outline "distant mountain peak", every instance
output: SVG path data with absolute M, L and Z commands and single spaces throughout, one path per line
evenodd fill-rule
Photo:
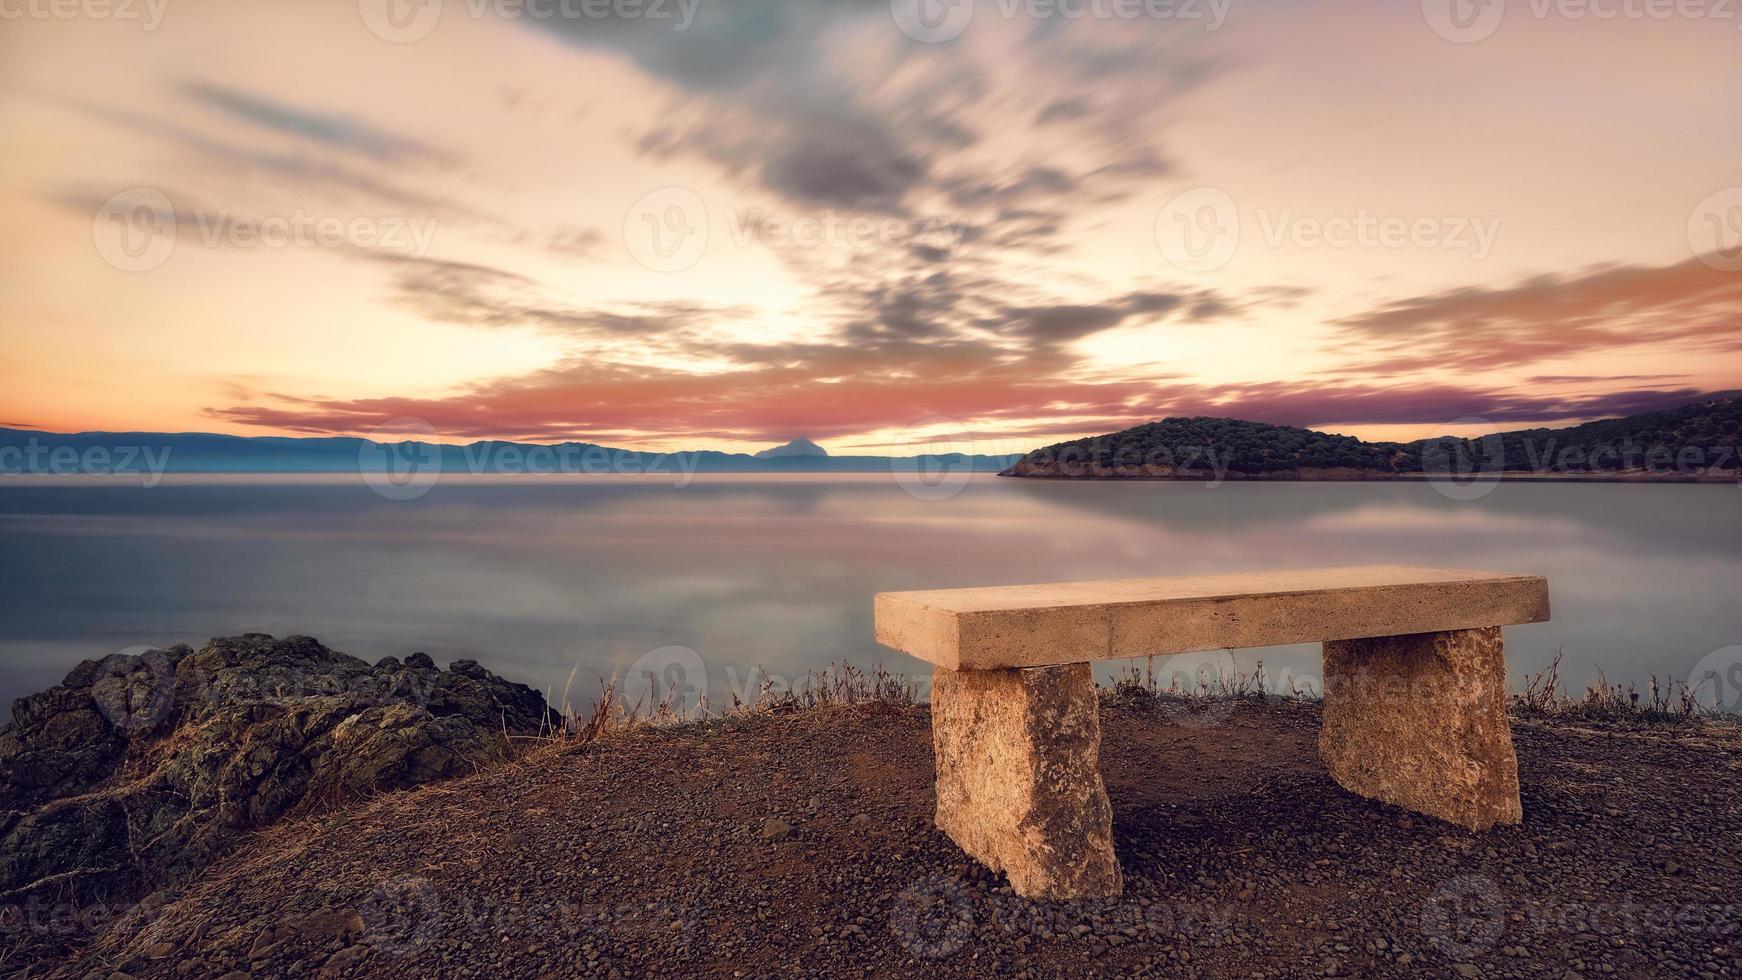
M 825 449 L 811 440 L 800 437 L 780 446 L 760 451 L 754 454 L 755 459 L 768 459 L 800 456 L 807 457 L 825 457 L 829 455 Z

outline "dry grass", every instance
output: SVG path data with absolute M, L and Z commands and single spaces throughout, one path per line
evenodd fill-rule
M 920 704 L 920 682 L 911 676 L 893 673 L 880 663 L 867 671 L 846 661 L 806 673 L 799 683 L 787 687 L 760 667 L 748 700 L 733 691 L 723 709 L 715 711 L 704 696 L 695 704 L 675 703 L 669 693 L 657 703 L 626 701 L 615 680 L 599 679 L 599 694 L 582 708 L 570 701 L 573 671 L 559 701 L 562 723 L 522 743 L 584 745 L 618 732 L 847 707 L 910 709 Z M 1737 719 L 1700 704 L 1696 691 L 1675 680 L 1661 682 L 1654 674 L 1643 692 L 1630 685 L 1610 684 L 1602 673 L 1579 695 L 1563 689 L 1559 653 L 1548 667 L 1527 677 L 1522 691 L 1510 695 L 1510 710 L 1516 717 L 1668 725 Z M 1248 670 L 1231 654 L 1226 664 L 1199 664 L 1195 673 L 1172 672 L 1158 676 L 1154 657 L 1129 663 L 1102 696 L 1137 705 L 1162 699 L 1202 705 L 1221 702 L 1320 701 L 1322 690 L 1295 677 L 1282 690 L 1260 659 Z
M 1524 690 L 1512 695 L 1511 710 L 1519 716 L 1582 721 L 1624 722 L 1652 724 L 1686 724 L 1720 720 L 1735 721 L 1734 717 L 1701 703 L 1695 690 L 1674 678 L 1662 683 L 1655 674 L 1650 675 L 1646 690 L 1642 692 L 1632 684 L 1610 684 L 1601 670 L 1581 694 L 1575 695 L 1563 688 L 1560 675 L 1562 652 L 1558 652 L 1548 667 L 1527 677 Z
M 1579 721 L 1665 725 L 1679 725 L 1715 722 L 1736 723 L 1741 719 L 1700 702 L 1697 690 L 1675 679 L 1663 680 L 1652 674 L 1643 692 L 1631 684 L 1611 684 L 1601 671 L 1581 694 L 1572 694 L 1563 687 L 1560 673 L 1561 655 L 1558 651 L 1550 666 L 1526 677 L 1524 689 L 1510 696 L 1510 712 L 1518 717 Z M 1169 675 L 1165 684 L 1157 678 L 1153 656 L 1140 667 L 1135 661 L 1116 677 L 1110 698 L 1139 703 L 1161 698 L 1197 703 L 1228 701 L 1262 701 L 1273 698 L 1302 701 L 1319 701 L 1323 692 L 1294 680 L 1287 691 L 1276 690 L 1260 659 L 1251 671 L 1242 670 L 1237 657 L 1231 658 L 1231 666 L 1218 665 L 1212 670 L 1204 665 L 1182 685 L 1178 671 Z
M 1317 700 L 1318 691 L 1300 685 L 1298 679 L 1292 681 L 1287 692 L 1278 691 L 1266 672 L 1262 659 L 1249 671 L 1242 670 L 1238 657 L 1230 653 L 1229 666 L 1217 664 L 1213 670 L 1202 664 L 1182 685 L 1180 672 L 1169 673 L 1165 687 L 1158 679 L 1155 670 L 1155 657 L 1146 658 L 1141 669 L 1134 660 L 1115 679 L 1110 697 L 1131 701 L 1142 701 L 1161 697 L 1201 702 L 1232 701 L 1263 701 L 1270 698 L 1297 700 Z
M 891 672 L 880 663 L 867 671 L 844 661 L 839 666 L 807 671 L 801 682 L 787 687 L 758 666 L 753 696 L 747 701 L 734 692 L 729 693 L 730 703 L 723 711 L 715 712 L 704 694 L 694 706 L 675 701 L 669 691 L 659 702 L 650 704 L 643 700 L 631 704 L 621 694 L 615 680 L 599 679 L 599 695 L 585 709 L 578 709 L 568 698 L 574 674 L 573 670 L 561 698 L 562 723 L 531 741 L 581 746 L 613 734 L 650 727 L 672 727 L 721 719 L 790 714 L 824 708 L 857 707 L 909 709 L 919 704 L 919 683 L 911 677 Z

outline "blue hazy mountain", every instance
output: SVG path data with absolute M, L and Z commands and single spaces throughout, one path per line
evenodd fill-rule
M 824 448 L 809 439 L 800 437 L 780 446 L 756 452 L 753 457 L 761 460 L 792 457 L 828 457 L 828 453 Z
M 415 441 L 381 442 L 353 437 L 236 436 L 206 433 L 116 432 L 57 433 L 0 427 L 0 475 L 118 473 L 315 473 L 400 471 L 438 464 L 443 473 L 515 474 L 530 473 L 745 472 L 850 472 L 960 470 L 995 473 L 1013 464 L 1021 454 L 993 455 L 831 456 L 807 439 L 753 455 L 712 451 L 652 452 L 574 442 L 538 444 L 488 440 L 459 445 Z

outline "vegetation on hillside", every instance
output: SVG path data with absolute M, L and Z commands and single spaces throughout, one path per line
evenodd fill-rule
M 1587 423 L 1562 429 L 1536 428 L 1469 438 L 1446 437 L 1409 443 L 1373 442 L 1296 427 L 1211 417 L 1167 418 L 1110 434 L 1060 443 L 1030 452 L 1006 473 L 1019 476 L 1177 476 L 1223 475 L 1282 476 L 1320 471 L 1350 471 L 1379 475 L 1426 473 L 1480 474 L 1505 472 L 1556 475 L 1636 473 L 1685 476 L 1742 471 L 1742 399 L 1722 398 L 1671 409 Z

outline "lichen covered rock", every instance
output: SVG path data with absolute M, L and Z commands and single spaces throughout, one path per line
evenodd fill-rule
M 506 734 L 535 734 L 556 720 L 537 691 L 501 680 L 469 660 L 442 672 L 423 654 L 371 665 L 307 638 L 249 634 L 213 640 L 196 653 L 186 645 L 83 662 L 57 688 L 15 701 L 12 721 L 0 730 L 0 894 L 24 895 L 41 888 L 75 885 L 82 891 L 125 896 L 181 880 L 227 851 L 244 832 L 339 801 L 464 774 L 509 758 Z

